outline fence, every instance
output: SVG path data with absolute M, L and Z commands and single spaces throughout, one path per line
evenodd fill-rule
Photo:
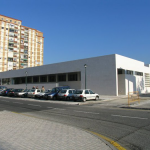
M 129 92 L 128 95 L 128 106 L 130 106 L 130 103 L 137 101 L 140 102 L 139 93 L 138 91 L 132 91 L 134 92 Z

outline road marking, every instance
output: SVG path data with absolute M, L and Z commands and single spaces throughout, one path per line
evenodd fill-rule
M 57 108 L 53 108 L 53 109 L 60 110 L 67 110 L 65 109 Z
M 112 145 L 118 150 L 127 150 L 125 148 L 120 145 L 116 142 L 111 139 L 108 138 L 98 133 L 92 131 L 86 130 L 84 130 L 91 133 L 95 135 L 100 137 L 108 142 Z
M 147 118 L 135 117 L 127 116 L 115 115 L 112 114 L 111 116 L 118 117 L 130 118 L 139 119 L 149 119 Z
M 24 103 L 16 102 L 12 102 L 15 103 L 22 104 Z
M 73 110 L 76 112 L 88 113 L 93 114 L 98 114 L 100 113 L 91 112 L 79 111 Z
M 10 101 L 2 100 L 1 101 L 9 102 Z
M 49 108 L 55 108 L 53 107 L 46 107 Z
M 40 105 L 28 104 L 28 105 L 41 107 Z

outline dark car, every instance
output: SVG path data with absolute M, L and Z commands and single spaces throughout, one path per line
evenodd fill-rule
M 7 96 L 8 92 L 11 90 L 13 90 L 13 88 L 9 88 L 5 90 L 4 90 L 1 95 L 3 96 Z
M 7 96 L 11 96 L 9 97 L 14 96 L 14 91 L 17 89 L 13 89 L 8 91 Z
M 0 86 L 0 95 L 2 95 L 3 91 L 7 89 L 7 87 L 5 86 Z
M 50 93 L 44 95 L 44 99 L 52 99 L 56 100 L 57 98 L 58 93 L 62 90 L 65 89 L 70 89 L 70 87 L 68 86 L 62 86 L 60 87 L 56 87 L 52 89 Z

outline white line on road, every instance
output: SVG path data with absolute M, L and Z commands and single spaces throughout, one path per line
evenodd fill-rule
M 53 108 L 53 109 L 60 110 L 67 110 L 65 109 L 57 108 Z
M 116 117 L 121 117 L 128 118 L 141 119 L 149 119 L 147 118 L 135 117 L 127 116 L 115 115 L 112 114 L 111 116 Z
M 8 102 L 10 101 L 2 100 L 0 101 Z
M 28 104 L 28 105 L 41 107 L 40 105 Z
M 16 102 L 12 102 L 15 103 L 22 104 L 24 103 Z
M 76 112 L 88 113 L 93 114 L 98 114 L 100 113 L 91 112 L 79 111 L 73 110 Z

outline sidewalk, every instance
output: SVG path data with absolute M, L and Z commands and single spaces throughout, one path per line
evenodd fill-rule
M 95 104 L 93 103 L 94 106 L 98 105 L 96 106 L 111 107 L 127 108 L 136 109 L 141 109 L 150 110 L 150 94 L 144 94 L 140 95 L 140 102 L 136 101 L 135 102 L 131 102 L 129 106 L 128 105 L 128 96 L 124 95 L 116 96 L 103 96 L 105 95 L 101 96 L 103 95 L 100 96 L 101 100 L 96 102 Z M 93 104 L 90 102 L 88 102 L 88 104 Z
M 106 144 L 98 137 L 85 131 L 78 128 L 73 127 L 66 125 L 50 121 L 38 118 L 33 117 L 25 114 L 9 112 L 10 111 L 1 111 L 0 114 L 0 150 L 54 150 L 111 150 L 112 146 L 110 147 Z

